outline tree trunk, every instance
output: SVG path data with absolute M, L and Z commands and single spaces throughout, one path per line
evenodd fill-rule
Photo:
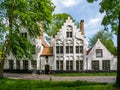
M 3 74 L 4 66 L 4 61 L 2 59 L 0 62 L 0 78 L 3 78 Z
M 119 24 L 118 28 L 117 41 L 117 75 L 116 82 L 120 88 L 120 11 L 119 13 L 119 18 L 118 16 Z
M 3 78 L 3 73 L 4 67 L 4 63 L 6 59 L 7 55 L 7 51 L 8 43 L 8 39 L 7 39 L 4 44 L 2 51 L 2 57 L 0 61 L 0 78 Z

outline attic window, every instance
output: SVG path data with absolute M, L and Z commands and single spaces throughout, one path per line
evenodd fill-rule
M 72 36 L 72 28 L 73 30 L 72 26 L 68 25 L 67 27 L 66 36 L 67 38 L 71 38 Z
M 102 49 L 96 49 L 96 57 L 98 58 L 103 57 L 103 54 Z
M 27 33 L 25 32 L 20 34 L 25 38 L 27 38 Z

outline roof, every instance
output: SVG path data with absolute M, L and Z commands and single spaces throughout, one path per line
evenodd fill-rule
M 89 49 L 88 49 L 86 53 L 88 55 L 92 49 L 93 47 Z
M 53 48 L 51 47 L 44 47 L 42 52 L 41 56 L 53 56 Z

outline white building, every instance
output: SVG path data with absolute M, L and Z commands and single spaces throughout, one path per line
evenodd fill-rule
M 117 68 L 117 59 L 115 58 L 114 57 L 107 49 L 101 42 L 99 39 L 98 40 L 94 46 L 90 49 L 88 50 L 87 55 L 87 70 L 116 70 Z
M 78 29 L 74 22 L 73 22 L 69 17 L 63 25 L 59 32 L 57 34 L 54 41 L 54 47 L 53 45 L 54 53 L 54 57 L 55 67 L 56 65 L 55 69 L 58 70 L 86 70 L 86 41 L 84 33 L 84 22 L 82 19 L 80 25 L 80 29 Z
M 97 42 L 92 49 L 90 49 L 86 56 L 87 49 L 86 51 L 86 47 L 87 48 L 85 35 L 84 30 L 84 20 L 81 20 L 80 24 L 80 28 L 77 28 L 77 27 L 73 21 L 72 21 L 69 16 L 68 18 L 63 25 L 55 37 L 54 39 L 51 35 L 51 41 L 50 46 L 47 44 L 44 38 L 43 34 L 41 36 L 37 38 L 33 39 L 31 39 L 27 32 L 25 30 L 21 31 L 22 34 L 28 39 L 29 39 L 34 46 L 36 50 L 35 51 L 33 54 L 33 58 L 32 60 L 16 59 L 12 54 L 8 56 L 8 57 L 6 61 L 4 69 L 9 70 L 25 70 L 40 71 L 44 71 L 44 69 L 47 73 L 51 70 L 55 70 L 60 71 L 58 70 L 67 71 L 74 71 L 93 70 L 116 70 L 116 67 L 117 59 L 112 55 L 111 54 L 99 40 Z M 41 31 L 43 33 L 43 28 Z M 40 28 L 42 27 L 41 25 Z

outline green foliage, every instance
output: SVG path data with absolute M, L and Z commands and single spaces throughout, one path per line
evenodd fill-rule
M 52 75 L 59 76 L 116 76 L 116 73 L 112 72 L 108 73 L 107 72 L 105 73 L 66 73 L 58 74 L 54 74 Z
M 70 81 L 72 82 L 68 81 L 42 81 L 36 80 L 38 81 L 32 80 L 22 80 L 6 79 L 1 79 L 0 82 L 0 89 L 3 90 L 9 90 L 7 89 L 11 90 L 15 90 L 19 89 L 20 90 L 25 90 L 23 89 L 28 90 L 37 90 L 35 89 L 42 90 L 40 89 L 45 90 L 64 90 L 62 89 L 67 90 L 92 90 L 90 89 L 99 90 L 105 90 L 112 89 L 110 90 L 114 89 L 113 90 L 117 88 L 113 86 L 115 85 L 113 84 L 97 83 L 92 82 L 80 81 Z
M 120 1 L 118 0 L 101 0 L 99 6 L 100 4 L 100 10 L 98 10 L 102 13 L 105 13 L 105 15 L 102 21 L 102 23 L 105 27 L 105 29 L 109 29 L 108 28 L 110 24 L 112 30 L 116 35 L 117 33 L 119 23 L 118 18 L 120 11 Z M 88 0 L 86 1 L 91 2 L 97 1 L 99 0 Z
M 71 15 L 64 13 L 60 14 L 55 14 L 53 15 L 52 24 L 49 26 L 51 26 L 50 29 L 52 29 L 46 32 L 50 35 L 51 35 L 55 36 L 59 30 L 62 26 L 64 22 L 65 22 L 68 17 L 69 17 L 74 21 Z
M 94 46 L 98 39 L 100 39 L 104 46 L 114 55 L 118 54 L 117 53 L 116 47 L 115 47 L 113 42 L 112 39 L 112 34 L 106 31 L 102 30 L 102 31 L 97 32 L 94 36 L 89 39 L 89 43 L 88 47 L 91 48 Z
M 6 47 L 8 51 L 7 51 L 8 53 L 12 52 L 16 57 L 23 58 L 30 58 L 32 56 L 31 53 L 33 49 L 32 45 L 31 44 L 29 40 L 28 42 L 28 39 L 21 36 L 21 30 L 26 30 L 30 36 L 34 38 L 40 35 L 40 30 L 39 23 L 42 21 L 46 31 L 46 29 L 51 22 L 52 16 L 52 12 L 54 11 L 54 7 L 53 3 L 49 0 L 1 0 L 0 3 L 0 33 L 3 33 L 3 36 L 0 37 L 2 37 L 6 35 L 5 39 L 8 39 L 9 44 Z

